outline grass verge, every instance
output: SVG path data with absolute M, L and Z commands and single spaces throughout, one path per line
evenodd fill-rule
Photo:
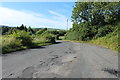
M 118 43 L 119 40 L 118 35 L 116 32 L 112 32 L 114 33 L 111 33 L 103 37 L 93 40 L 87 42 L 87 43 L 92 44 L 98 45 L 108 48 L 112 49 L 112 50 L 120 52 L 119 48 L 120 49 L 119 41 Z

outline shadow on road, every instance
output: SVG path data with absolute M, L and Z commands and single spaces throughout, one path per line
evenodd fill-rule
M 33 49 L 38 49 L 47 48 L 44 46 L 37 46 L 39 47 L 30 48 Z M 63 42 L 61 42 L 54 42 L 56 43 L 50 45 L 59 44 Z M 48 46 L 47 44 L 46 46 Z
M 35 47 L 30 49 L 41 49 L 46 47 L 43 46 L 39 46 Z

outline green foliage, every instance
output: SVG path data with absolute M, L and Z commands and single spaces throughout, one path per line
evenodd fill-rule
M 66 35 L 66 39 L 75 40 L 80 40 L 84 41 L 91 40 L 94 36 L 96 32 L 96 30 L 93 25 L 93 28 L 92 26 L 88 26 L 90 25 L 86 22 L 87 23 L 76 24 L 72 24 L 74 25 L 72 29 L 69 30 L 71 31 L 68 31 Z M 80 27 L 79 28 L 79 26 L 80 26 Z
M 55 43 L 55 37 L 56 35 L 51 34 L 44 31 L 43 33 L 45 34 L 39 35 L 31 35 L 31 33 L 29 32 L 24 31 L 26 30 L 18 30 L 14 31 L 11 35 L 4 35 L 2 42 L 3 43 L 2 48 L 3 52 L 1 53 L 5 54 L 6 53 L 15 51 L 28 48 L 36 47 L 40 46 L 47 45 Z
M 105 36 L 105 35 L 110 33 L 111 32 L 112 32 L 111 28 L 109 28 L 105 26 L 106 27 L 100 28 L 99 27 L 97 34 L 96 33 L 95 38 L 101 37 Z
M 21 41 L 11 36 L 2 36 L 2 52 L 3 54 L 8 52 L 17 51 L 15 50 L 20 50 L 22 47 Z
M 12 34 L 13 32 L 17 30 L 15 27 L 2 26 L 1 27 L 2 31 L 2 35 L 8 34 Z
M 47 28 L 37 29 L 33 29 L 30 27 L 28 28 L 22 24 L 20 27 L 13 27 L 3 26 L 1 27 L 2 29 L 1 28 L 2 32 L 3 37 L 4 35 L 2 42 L 3 43 L 2 48 L 3 52 L 2 52 L 3 54 L 15 51 L 24 49 L 29 48 L 41 46 L 47 45 L 55 43 L 55 39 L 59 39 L 60 34 L 61 35 L 63 35 L 67 32 L 63 30 L 54 30 L 52 29 L 48 30 Z
M 79 32 L 71 31 L 72 32 L 68 32 L 65 36 L 65 39 L 72 40 L 79 40 L 79 37 L 80 33 Z
M 120 48 L 120 46 L 118 42 L 119 40 L 117 39 L 119 39 L 118 35 L 118 31 L 113 31 L 115 32 L 110 33 L 107 35 L 103 37 L 92 40 L 87 43 L 90 43 L 103 46 L 107 48 L 112 48 L 110 49 L 115 50 L 119 52 L 120 52 L 119 50 Z
M 35 34 L 35 32 L 29 25 L 29 29 L 28 27 L 27 32 L 30 32 L 30 35 Z
M 27 32 L 27 30 L 26 25 L 25 27 L 23 23 L 20 27 L 17 27 L 18 30 L 23 30 Z
M 66 35 L 65 34 L 66 39 L 75 40 L 79 40 L 86 41 L 99 38 L 100 37 L 106 36 L 108 34 L 114 31 L 117 27 L 116 25 L 118 25 L 119 21 L 120 21 L 118 16 L 120 16 L 120 2 L 116 3 L 104 2 L 76 2 L 76 3 L 73 9 L 72 14 L 73 27 L 68 31 Z
M 51 34 L 46 34 L 43 36 L 41 37 L 48 42 L 55 43 L 55 36 Z
M 47 28 L 43 28 L 41 29 L 35 33 L 38 35 L 40 35 L 47 30 Z
M 72 19 L 73 23 L 77 23 L 79 24 L 81 22 L 89 22 L 90 25 L 98 25 L 113 24 L 115 22 L 119 21 L 120 13 L 120 2 L 117 3 L 115 2 L 110 3 L 112 2 L 76 2 L 76 3 L 73 9 L 72 14 Z
M 66 32 L 65 30 L 59 30 L 58 33 L 59 31 L 59 36 L 63 36 L 67 33 Z
M 8 29 L 9 30 L 7 26 L 2 26 L 2 35 L 6 33 L 7 31 L 8 33 Z
M 29 25 L 29 28 L 28 28 L 22 24 L 19 28 L 18 26 L 16 27 L 11 27 L 5 26 L 1 26 L 2 28 L 2 35 L 8 35 L 12 34 L 18 30 L 23 31 L 30 32 L 31 35 L 35 33 L 35 32 Z
M 22 42 L 20 43 L 24 46 L 28 46 L 28 48 L 31 44 L 32 46 L 32 39 L 29 32 L 23 31 L 17 31 L 15 32 L 11 35 Z
M 44 29 L 40 29 L 40 30 L 36 32 L 36 35 L 42 36 L 51 34 L 56 38 L 54 39 L 59 40 L 59 36 L 65 36 L 63 35 L 67 32 L 64 30 L 50 30 L 52 29 L 48 30 L 47 28 L 42 28 Z

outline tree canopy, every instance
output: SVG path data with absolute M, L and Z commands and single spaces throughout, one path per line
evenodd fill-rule
M 102 25 L 109 24 L 119 21 L 120 13 L 120 2 L 76 2 L 76 3 L 73 9 L 72 14 L 72 20 L 73 22 L 79 24 L 77 23 L 85 22 L 86 22 L 86 21 L 90 23 L 90 25 Z
M 67 32 L 66 37 L 67 39 L 80 40 L 86 41 L 89 40 L 100 37 L 104 36 L 117 29 L 118 26 L 114 26 L 116 25 L 120 25 L 118 24 L 120 21 L 120 2 L 76 2 L 73 8 L 72 14 L 71 19 L 72 17 L 73 27 Z

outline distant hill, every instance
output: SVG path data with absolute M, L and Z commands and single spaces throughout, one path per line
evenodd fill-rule
M 0 27 L 6 27 L 15 28 L 15 26 L 10 26 L 4 25 L 0 25 Z
M 7 27 L 9 26 L 1 25 L 0 26 L 1 27 Z

